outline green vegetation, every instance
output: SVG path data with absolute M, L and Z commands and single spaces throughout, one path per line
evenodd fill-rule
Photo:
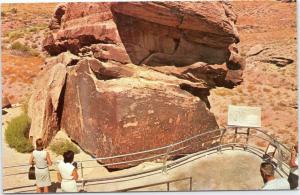
M 1 11 L 1 17 L 5 17 L 6 15 L 7 14 L 3 11 Z
M 24 37 L 24 32 L 20 31 L 14 31 L 10 32 L 6 35 L 10 38 L 9 39 L 11 42 L 23 37 Z
M 38 28 L 34 27 L 30 27 L 28 30 L 28 32 L 37 32 L 38 30 Z
M 20 38 L 27 37 L 31 38 L 34 33 L 36 33 L 41 30 L 47 29 L 48 25 L 46 24 L 37 24 L 29 27 L 21 28 L 7 32 L 4 33 L 4 37 L 8 37 L 11 42 L 12 42 Z M 2 15 L 2 12 L 1 13 Z
M 21 107 L 23 112 L 27 114 L 28 114 L 28 106 L 30 98 L 30 95 L 27 96 L 29 97 L 26 97 L 24 101 L 22 103 L 22 107 Z
M 18 12 L 17 8 L 13 8 L 9 11 L 13 14 L 16 14 Z
M 35 50 L 31 48 L 30 47 L 23 44 L 17 41 L 18 42 L 14 42 L 11 46 L 11 49 L 17 51 L 21 52 L 28 55 L 35 56 L 39 56 L 39 53 Z
M 73 143 L 66 139 L 61 139 L 57 140 L 54 140 L 53 143 L 50 144 L 50 150 L 54 152 L 55 154 L 59 155 L 63 155 L 63 153 L 69 150 L 73 151 L 76 155 L 77 154 L 80 152 L 77 146 Z
M 30 55 L 33 56 L 37 57 L 38 56 L 40 55 L 39 52 L 33 49 L 30 50 Z
M 35 44 L 33 44 L 30 46 L 34 49 L 38 48 L 38 45 L 34 43 Z
M 29 139 L 28 138 L 30 126 L 31 124 L 30 119 L 26 113 L 24 113 L 19 116 L 15 118 L 12 119 L 8 124 L 7 128 L 5 132 L 5 137 L 7 144 L 8 142 L 9 147 L 14 148 L 19 152 L 23 153 L 27 153 L 33 151 L 33 146 Z
M 28 53 L 30 51 L 30 47 L 27 46 L 22 44 L 23 43 L 18 42 L 14 42 L 11 46 L 11 49 L 14 50 L 20 51 L 26 53 Z
M 26 32 L 32 32 L 30 33 L 41 31 L 39 30 L 43 30 L 47 28 L 49 26 L 46 24 L 39 24 L 32 26 L 25 29 Z

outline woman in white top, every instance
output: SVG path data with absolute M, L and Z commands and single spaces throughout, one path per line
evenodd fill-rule
M 58 179 L 61 183 L 61 188 L 63 192 L 78 192 L 77 186 L 76 184 L 76 180 L 78 180 L 78 176 L 77 169 L 72 163 L 74 158 L 74 152 L 72 151 L 68 151 L 63 154 L 64 160 L 59 162 L 58 167 Z
M 50 156 L 48 152 L 44 150 L 43 143 L 42 139 L 40 138 L 36 140 L 36 148 L 32 153 L 29 162 L 32 165 L 36 164 L 35 165 L 36 186 L 36 192 L 41 193 L 42 191 L 46 193 L 50 190 L 48 188 L 51 184 L 50 175 L 48 166 L 51 166 L 52 164 L 52 160 L 51 162 Z

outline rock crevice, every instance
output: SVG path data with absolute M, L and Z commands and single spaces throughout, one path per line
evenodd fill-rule
M 96 157 L 111 156 L 151 149 L 174 143 L 194 135 L 218 128 L 214 115 L 209 111 L 210 105 L 207 97 L 210 89 L 219 86 L 230 88 L 242 82 L 242 72 L 245 65 L 244 59 L 240 57 L 236 44 L 239 40 L 235 25 L 236 15 L 232 12 L 228 3 L 220 2 L 142 2 L 114 3 L 68 3 L 59 5 L 50 24 L 51 31 L 44 41 L 44 48 L 50 55 L 57 56 L 47 60 L 46 67 L 37 79 L 36 89 L 31 97 L 29 107 L 32 123 L 30 134 L 33 138 L 42 137 L 47 145 L 58 130 L 63 128 L 72 139 L 86 151 Z M 212 133 L 212 138 L 179 153 L 174 153 L 172 158 L 182 154 L 195 152 L 216 145 L 218 133 Z M 140 162 L 115 166 L 109 168 L 124 168 L 136 165 Z M 130 157 L 118 160 L 132 160 L 149 156 L 154 154 L 145 155 Z M 104 163 L 115 161 L 112 159 Z

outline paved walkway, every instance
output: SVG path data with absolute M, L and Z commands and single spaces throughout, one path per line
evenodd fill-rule
M 134 179 L 134 180 L 91 186 L 87 186 L 86 190 L 91 192 L 110 191 L 144 185 L 169 180 L 177 179 L 187 177 L 193 177 L 193 190 L 259 190 L 263 184 L 261 176 L 260 177 L 259 167 L 262 160 L 255 155 L 247 152 L 234 150 L 236 151 L 223 151 L 222 154 L 217 153 L 201 158 L 194 157 L 190 162 L 168 170 L 166 175 L 160 172 L 146 177 Z M 189 180 L 184 181 L 179 181 L 170 185 L 170 191 L 189 191 Z M 142 189 L 138 191 L 166 191 L 166 184 Z M 144 165 L 145 170 L 148 165 Z M 142 170 L 142 166 L 140 166 L 139 170 Z M 101 175 L 97 176 L 101 178 Z

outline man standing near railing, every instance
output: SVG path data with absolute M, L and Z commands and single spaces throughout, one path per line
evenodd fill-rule
M 290 185 L 287 179 L 283 178 L 275 178 L 274 174 L 275 170 L 274 166 L 271 163 L 267 162 L 262 162 L 260 168 L 261 175 L 265 184 L 264 185 L 262 189 L 265 190 L 288 190 L 290 189 Z
M 293 148 L 291 152 L 290 166 L 290 173 L 288 179 L 288 180 L 290 184 L 291 189 L 297 189 L 298 185 L 298 178 L 299 180 L 298 171 L 298 141 L 295 146 Z

